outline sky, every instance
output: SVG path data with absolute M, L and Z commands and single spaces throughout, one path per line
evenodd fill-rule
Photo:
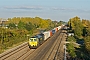
M 0 0 L 0 18 L 4 18 L 8 19 L 6 18 L 21 17 L 36 17 L 36 16 L 40 17 L 44 19 L 50 19 L 54 21 L 56 20 L 57 21 L 67 21 L 71 18 L 75 17 L 76 16 L 80 17 L 82 19 L 86 19 L 90 20 L 90 0 Z

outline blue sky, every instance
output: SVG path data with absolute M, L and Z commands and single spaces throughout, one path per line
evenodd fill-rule
M 0 0 L 0 18 L 6 18 L 21 17 L 34 17 L 38 16 L 45 19 L 49 18 L 50 19 L 60 21 L 60 20 L 64 21 L 68 21 L 69 19 L 73 17 L 78 16 L 82 19 L 86 19 L 90 20 L 90 0 Z

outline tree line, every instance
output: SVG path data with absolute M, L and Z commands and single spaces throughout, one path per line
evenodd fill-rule
M 80 40 L 83 40 L 84 43 L 83 43 L 83 45 L 85 48 L 83 48 L 83 52 L 85 51 L 86 52 L 90 55 L 90 20 L 86 20 L 86 19 L 80 19 L 80 17 L 77 16 L 69 19 L 68 24 L 70 28 L 69 32 L 71 32 L 74 33 L 74 36 L 73 36 L 75 39 L 72 38 L 70 39 L 70 37 L 68 37 L 68 40 L 74 40 L 75 41 L 76 38 L 76 41 L 80 41 Z M 72 53 L 71 55 L 72 55 L 72 57 L 74 57 L 74 58 L 76 57 L 76 54 L 75 54 L 75 48 L 73 44 L 71 44 L 71 47 L 73 47 L 73 49 L 72 48 L 70 48 L 70 44 L 68 45 L 68 48 L 69 48 L 69 52 Z M 84 56 L 86 56 L 86 55 L 83 55 L 83 57 L 82 58 L 84 58 Z M 71 37 L 72 37 L 72 36 Z M 73 52 L 73 53 L 72 52 Z M 79 52 L 80 53 L 80 52 Z

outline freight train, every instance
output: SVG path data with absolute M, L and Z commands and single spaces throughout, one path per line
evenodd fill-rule
M 55 28 L 49 31 L 48 31 L 41 33 L 29 38 L 29 44 L 28 42 L 29 48 L 37 48 L 45 41 L 49 38 L 59 30 L 60 30 L 62 26 L 59 26 Z

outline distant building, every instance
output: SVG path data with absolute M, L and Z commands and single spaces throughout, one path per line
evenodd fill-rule
M 5 22 L 9 21 L 5 19 L 0 19 L 0 27 L 3 26 L 5 26 Z

